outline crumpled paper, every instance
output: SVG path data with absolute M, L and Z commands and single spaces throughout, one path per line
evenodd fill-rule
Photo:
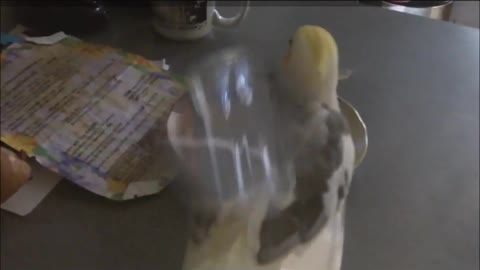
M 114 200 L 126 200 L 159 192 L 166 186 L 176 173 L 171 163 L 171 154 L 165 144 L 167 120 L 174 104 L 186 92 L 180 79 L 166 71 L 168 67 L 163 59 L 161 67 L 142 57 L 109 47 L 89 44 L 57 32 L 53 37 L 40 37 L 25 39 L 33 43 L 15 43 L 1 53 L 1 140 L 10 146 L 35 158 L 39 163 L 89 191 Z

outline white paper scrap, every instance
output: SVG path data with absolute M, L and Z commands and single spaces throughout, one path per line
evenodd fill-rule
M 8 211 L 21 216 L 24 216 L 28 214 L 40 204 L 40 203 L 56 185 L 62 178 L 61 176 L 42 166 L 36 162 L 31 162 L 30 164 L 32 168 L 32 179 L 24 185 L 6 201 L 1 205 L 1 209 Z
M 67 37 L 69 37 L 63 32 L 58 32 L 49 36 L 37 37 L 31 37 L 25 36 L 24 38 L 25 40 L 36 44 L 45 45 L 51 45 L 57 43 Z
M 166 62 L 166 59 L 164 58 L 160 60 L 151 61 L 153 62 L 158 66 L 162 68 L 162 69 L 167 71 L 171 68 L 170 67 Z
M 164 59 L 166 58 L 162 59 L 162 68 L 165 70 L 169 70 L 170 66 L 166 63 L 166 59 Z

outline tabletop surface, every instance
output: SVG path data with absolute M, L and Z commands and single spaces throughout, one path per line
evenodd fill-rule
M 369 129 L 370 146 L 365 161 L 356 172 L 348 201 L 343 270 L 477 270 L 479 266 L 479 30 L 372 7 L 290 7 L 284 6 L 268 7 L 254 6 L 245 22 L 235 29 L 216 29 L 213 35 L 197 42 L 181 43 L 165 40 L 152 33 L 150 18 L 131 8 L 112 11 L 111 24 L 104 30 L 80 37 L 88 41 L 119 47 L 154 60 L 166 57 L 173 71 L 183 72 L 188 64 L 207 53 L 223 47 L 240 44 L 250 47 L 270 62 L 275 62 L 286 48 L 289 37 L 299 25 L 316 24 L 327 28 L 335 37 L 339 47 L 341 68 L 352 69 L 352 77 L 339 83 L 339 94 L 351 102 L 362 115 Z M 157 195 L 123 203 L 110 202 L 63 180 L 44 201 L 28 216 L 20 217 L 1 211 L 1 269 L 154 269 L 179 270 L 185 246 L 186 221 L 184 212 L 168 190 Z

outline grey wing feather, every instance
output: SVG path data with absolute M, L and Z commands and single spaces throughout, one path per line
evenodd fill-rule
M 293 202 L 284 209 L 268 215 L 262 224 L 260 232 L 260 248 L 257 254 L 257 261 L 261 264 L 268 264 L 287 254 L 299 244 L 307 242 L 317 235 L 325 225 L 329 218 L 325 210 L 324 197 L 329 191 L 329 180 L 334 172 L 341 166 L 343 150 L 342 135 L 349 132 L 348 127 L 342 115 L 324 105 L 320 105 L 314 112 L 308 111 L 304 108 L 283 102 L 277 98 L 278 110 L 287 114 L 280 117 L 284 125 L 286 120 L 292 125 L 287 128 L 289 134 L 282 139 L 288 141 L 289 149 L 295 153 L 295 169 L 296 175 L 295 198 Z

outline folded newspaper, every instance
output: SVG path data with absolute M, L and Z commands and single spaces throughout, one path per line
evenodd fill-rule
M 109 47 L 90 44 L 68 36 L 53 44 L 15 43 L 3 50 L 1 56 L 1 140 L 17 150 L 23 151 L 43 165 L 82 187 L 95 193 L 116 200 L 125 200 L 161 191 L 175 175 L 170 151 L 166 144 L 166 122 L 174 104 L 186 92 L 182 81 L 154 63 L 139 56 Z

